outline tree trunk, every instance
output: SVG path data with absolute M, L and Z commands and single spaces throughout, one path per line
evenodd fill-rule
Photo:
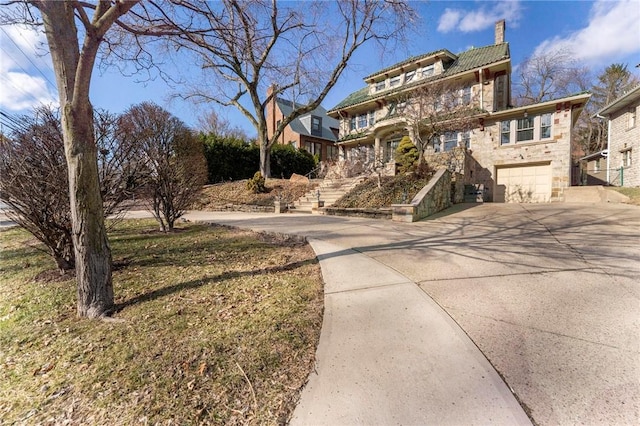
M 271 173 L 270 169 L 270 165 L 271 151 L 269 146 L 264 141 L 260 146 L 260 172 L 264 178 L 269 178 Z
M 104 224 L 104 216 L 98 176 L 97 151 L 94 139 L 92 109 L 88 101 L 78 103 L 72 102 L 65 105 L 62 119 L 65 138 L 66 155 L 68 166 L 71 209 L 76 266 L 77 296 L 77 311 L 79 316 L 93 318 L 104 316 L 112 310 L 114 305 L 114 298 L 112 280 L 112 258 Z
M 93 113 L 89 98 L 90 81 L 99 45 L 106 31 L 116 19 L 132 7 L 134 3 L 108 5 L 110 2 L 100 2 L 96 9 L 95 26 L 85 23 L 84 41 L 80 50 L 77 28 L 75 24 L 75 2 L 51 1 L 39 1 L 34 3 L 41 13 L 56 78 L 62 112 L 62 124 L 66 158 L 68 167 L 70 202 L 76 270 L 77 296 L 77 312 L 80 317 L 98 318 L 106 315 L 113 309 L 114 301 L 111 271 L 112 259 L 106 233 L 97 162 L 97 148 L 94 134 Z

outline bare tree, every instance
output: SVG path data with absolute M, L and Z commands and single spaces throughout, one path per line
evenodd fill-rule
M 412 141 L 417 147 L 419 156 L 418 161 L 422 162 L 425 150 L 434 137 L 450 132 L 468 131 L 477 126 L 477 119 L 481 112 L 475 101 L 470 87 L 444 80 L 430 83 L 416 89 L 403 96 L 399 97 L 395 106 L 396 110 L 403 118 L 412 137 Z
M 57 110 L 44 106 L 35 110 L 34 116 L 5 117 L 13 130 L 1 141 L 0 158 L 0 200 L 10 207 L 7 215 L 43 243 L 61 271 L 75 269 L 75 258 L 72 239 L 72 228 L 68 186 L 68 175 L 60 116 Z M 98 167 L 100 178 L 100 191 L 105 204 L 104 215 L 118 214 L 121 210 L 122 204 L 134 189 L 134 177 L 139 171 L 136 148 L 133 144 L 126 144 L 118 135 L 115 116 L 105 111 L 96 111 L 96 139 L 100 156 Z
M 210 111 L 198 117 L 198 130 L 206 134 L 212 134 L 221 138 L 226 138 L 246 141 L 250 140 L 247 134 L 243 129 L 238 126 L 232 125 L 229 120 L 221 116 L 213 110 Z
M 66 160 L 68 167 L 69 188 L 76 266 L 77 296 L 77 311 L 79 316 L 93 318 L 105 316 L 113 309 L 114 301 L 111 271 L 112 260 L 104 223 L 103 205 L 100 192 L 97 159 L 97 148 L 94 135 L 92 106 L 88 97 L 92 73 L 98 52 L 110 28 L 135 5 L 138 1 L 113 1 L 99 0 L 94 3 L 74 1 L 25 0 L 4 2 L 14 5 L 10 12 L 23 14 L 10 16 L 3 11 L 2 23 L 24 23 L 43 26 L 50 52 L 60 100 Z M 39 13 L 39 17 L 30 10 L 35 7 Z M 26 7 L 19 8 L 20 3 Z
M 524 60 L 518 67 L 515 85 L 515 104 L 520 105 L 528 105 L 558 98 L 578 92 L 584 87 L 590 73 L 587 68 L 579 67 L 576 61 L 567 51 L 557 50 L 531 56 Z
M 583 113 L 579 117 L 578 122 L 575 128 L 577 145 L 581 148 L 581 154 L 588 154 L 601 151 L 606 148 L 607 136 L 607 127 L 606 120 L 601 119 L 596 116 L 597 112 L 625 93 L 626 90 L 637 85 L 640 81 L 627 69 L 627 65 L 615 63 L 606 67 L 597 77 L 596 82 L 591 82 L 582 90 L 590 90 L 593 94 Z
M 206 182 L 207 172 L 202 143 L 183 122 L 155 104 L 146 102 L 130 108 L 122 117 L 120 124 L 127 138 L 140 144 L 142 152 L 141 160 L 145 167 L 144 193 L 154 216 L 159 223 L 161 230 L 165 232 L 173 230 L 175 221 L 186 211 L 197 198 L 202 186 Z
M 72 238 L 71 219 L 69 204 L 67 170 L 60 121 L 51 110 L 43 108 L 37 112 L 36 118 L 25 117 L 13 118 L 14 130 L 0 142 L 0 200 L 10 207 L 7 214 L 12 220 L 28 231 L 45 245 L 61 271 L 66 271 L 75 268 Z
M 190 50 L 206 77 L 185 96 L 236 108 L 245 115 L 255 128 L 260 146 L 260 170 L 264 177 L 270 177 L 270 151 L 287 125 L 296 118 L 317 108 L 346 68 L 353 54 L 365 43 L 376 40 L 386 42 L 401 39 L 405 29 L 414 19 L 414 13 L 405 0 L 372 1 L 368 0 L 310 1 L 304 3 L 304 10 L 300 10 L 302 3 L 282 3 L 275 0 L 222 0 L 218 3 L 182 0 L 174 2 L 179 14 L 165 6 L 156 6 L 163 14 L 163 25 L 174 30 L 181 30 L 180 36 L 171 39 L 180 51 Z M 281 121 L 272 135 L 268 136 L 266 115 L 268 106 L 273 99 L 280 96 L 286 97 L 296 102 L 293 111 Z

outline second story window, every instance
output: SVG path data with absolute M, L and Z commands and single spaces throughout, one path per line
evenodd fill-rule
M 367 127 L 368 120 L 367 115 L 366 113 L 365 113 L 358 116 L 358 128 L 363 128 Z
M 626 128 L 630 129 L 634 128 L 636 124 L 636 108 L 633 108 L 629 110 L 628 115 L 628 127 Z
M 472 91 L 471 86 L 466 86 L 461 89 L 460 94 L 460 104 L 463 105 L 469 105 L 471 102 L 471 97 Z
M 384 80 L 376 83 L 375 84 L 375 91 L 381 91 L 385 89 L 385 82 Z
M 505 145 L 510 143 L 510 126 L 511 122 L 508 120 L 500 122 L 500 141 L 501 145 Z
M 516 142 L 520 142 L 533 140 L 534 125 L 534 121 L 533 117 L 525 117 L 517 120 Z
M 390 87 L 392 87 L 396 86 L 400 84 L 400 80 L 401 76 L 395 76 L 390 79 Z
M 369 126 L 371 126 L 375 124 L 375 113 L 374 111 L 370 111 L 369 114 Z
M 311 118 L 311 134 L 315 136 L 322 136 L 322 121 L 321 117 L 313 116 Z
M 551 136 L 552 114 L 550 113 L 545 113 L 547 114 L 542 114 L 540 117 L 540 138 L 543 139 L 550 138 Z
M 356 129 L 356 117 L 354 116 L 350 118 L 349 123 L 349 130 L 352 131 Z

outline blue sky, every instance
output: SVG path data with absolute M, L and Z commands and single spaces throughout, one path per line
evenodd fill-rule
M 571 52 L 579 63 L 589 67 L 595 75 L 609 64 L 619 62 L 628 64 L 630 70 L 640 77 L 640 68 L 635 67 L 640 61 L 640 0 L 599 1 L 415 1 L 411 4 L 418 11 L 421 18 L 406 47 L 382 54 L 375 46 L 368 46 L 355 55 L 351 66 L 322 104 L 327 108 L 333 107 L 351 92 L 364 86 L 362 77 L 411 56 L 443 48 L 458 53 L 473 46 L 478 47 L 494 43 L 494 23 L 501 18 L 506 20 L 506 39 L 509 43 L 514 68 L 527 56 L 561 47 Z M 12 113 L 27 113 L 37 102 L 55 103 L 56 94 L 50 60 L 43 43 L 44 36 L 22 28 L 4 26 L 0 31 L 0 111 Z M 170 87 L 161 79 L 145 83 L 135 76 L 126 78 L 114 69 L 102 71 L 96 68 L 92 85 L 92 101 L 95 106 L 118 113 L 139 102 L 151 100 L 166 108 L 191 126 L 197 126 L 197 117 L 214 106 L 195 106 L 190 103 L 170 99 L 177 89 Z M 219 114 L 254 135 L 255 131 L 240 113 L 232 109 L 218 110 Z

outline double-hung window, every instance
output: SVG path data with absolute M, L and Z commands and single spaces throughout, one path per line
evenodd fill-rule
M 446 132 L 444 136 L 444 150 L 445 152 L 453 150 L 457 145 L 458 139 L 458 133 L 456 132 Z
M 471 102 L 471 86 L 466 86 L 461 89 L 460 103 L 462 105 L 469 105 Z
M 540 117 L 540 139 L 544 139 L 552 137 L 551 136 L 552 114 L 550 113 L 545 113 L 547 114 L 542 114 Z
M 401 76 L 395 76 L 390 79 L 390 87 L 394 87 L 400 84 L 400 82 Z
M 375 91 L 377 92 L 381 91 L 385 89 L 385 80 L 382 80 L 382 81 L 375 83 Z
M 439 153 L 437 152 L 441 152 L 441 140 L 440 136 L 434 136 L 431 141 L 432 144 L 434 148 L 434 152 Z
M 350 117 L 349 126 L 350 131 L 355 130 L 356 128 L 356 118 L 357 117 L 354 116 Z
M 421 73 L 422 77 L 428 77 L 433 75 L 435 70 L 434 64 L 430 64 L 422 68 Z
M 405 84 L 411 81 L 412 81 L 415 76 L 416 72 L 417 71 L 413 70 L 408 72 L 405 74 Z
M 630 167 L 632 164 L 632 151 L 631 149 L 627 149 L 627 150 L 622 152 L 623 162 L 623 166 L 626 167 Z
M 505 145 L 510 143 L 510 133 L 511 121 L 509 120 L 505 120 L 500 123 L 500 143 L 501 145 Z
M 462 146 L 468 149 L 469 147 L 470 149 L 470 139 L 471 133 L 470 131 L 466 131 L 461 133 L 461 146 Z
M 313 116 L 311 118 L 311 134 L 315 136 L 322 136 L 322 121 L 321 117 Z
M 534 117 L 524 117 L 517 120 L 516 137 L 516 142 L 521 142 L 533 140 L 534 136 Z
M 358 116 L 358 128 L 363 128 L 367 127 L 368 120 L 367 115 L 367 113 L 365 113 Z
M 628 115 L 628 129 L 634 128 L 636 124 L 636 108 L 633 108 L 629 110 Z
M 368 122 L 369 126 L 373 126 L 375 123 L 375 113 L 374 111 L 370 111 L 368 114 Z

